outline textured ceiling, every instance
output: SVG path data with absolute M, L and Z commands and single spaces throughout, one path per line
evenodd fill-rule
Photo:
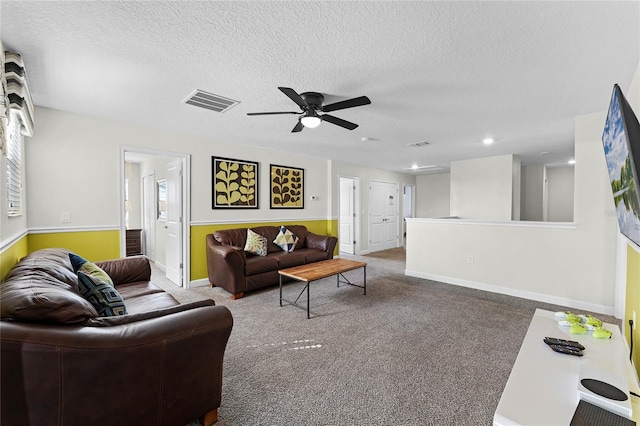
M 626 90 L 640 61 L 640 2 L 632 1 L 392 2 L 373 1 L 225 2 L 176 2 L 162 1 L 124 2 L 1 1 L 1 38 L 6 49 L 21 53 L 27 68 L 35 105 L 137 123 L 148 126 L 209 137 L 215 141 L 252 145 L 400 171 L 417 164 L 447 167 L 454 160 L 515 153 L 525 163 L 565 163 L 573 154 L 574 116 L 606 110 L 614 82 Z M 361 126 L 351 132 L 326 122 L 317 128 L 290 133 L 297 120 L 295 115 L 247 116 L 248 111 L 297 111 L 297 106 L 276 87 L 289 86 L 298 92 L 315 91 L 325 94 L 325 104 L 366 94 L 373 104 L 331 113 Z M 226 113 L 216 113 L 182 103 L 197 88 L 241 102 Z M 431 144 L 418 149 L 406 145 L 425 140 Z M 480 141 L 490 135 L 496 142 L 486 147 Z

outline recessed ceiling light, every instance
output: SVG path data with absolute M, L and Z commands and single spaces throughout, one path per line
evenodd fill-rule
M 494 139 L 492 138 L 486 138 L 482 140 L 483 144 L 488 145 L 492 144 L 494 141 Z
M 421 166 L 414 163 L 410 168 L 406 168 L 403 170 L 415 170 L 434 169 L 441 169 L 441 167 L 437 165 L 431 165 Z
M 545 155 L 549 155 L 552 153 L 548 151 L 542 151 L 544 152 L 540 152 L 539 155 L 543 156 Z
M 568 161 L 568 164 L 572 164 L 571 165 L 575 164 L 576 160 L 575 162 L 575 159 L 572 159 Z

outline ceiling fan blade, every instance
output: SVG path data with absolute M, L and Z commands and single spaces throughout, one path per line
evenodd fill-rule
M 304 110 L 308 107 L 308 105 L 304 99 L 294 90 L 290 88 L 284 87 L 278 87 L 279 91 L 280 90 Z
M 371 104 L 371 102 L 369 98 L 365 96 L 354 98 L 326 105 L 325 105 L 320 109 L 324 112 L 329 112 L 349 108 Z
M 294 128 L 293 128 L 291 132 L 293 133 L 296 132 L 301 132 L 304 127 L 304 126 L 299 120 L 298 122 Z
M 300 114 L 300 112 L 254 112 L 252 113 L 248 113 L 246 114 L 250 116 L 261 115 L 269 115 L 288 114 Z
M 358 127 L 358 125 L 354 123 L 326 114 L 325 114 L 321 116 L 322 121 L 327 121 L 333 124 L 340 126 L 349 130 L 353 130 Z

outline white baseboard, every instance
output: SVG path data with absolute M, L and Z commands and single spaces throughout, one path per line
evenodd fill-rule
M 456 285 L 469 288 L 517 297 L 547 303 L 559 305 L 581 310 L 613 316 L 614 312 L 614 307 L 601 305 L 588 302 L 565 298 L 539 293 L 505 287 L 479 282 L 465 280 L 457 278 L 415 271 L 406 269 L 404 275 Z
M 203 279 L 194 280 L 190 281 L 189 288 L 202 287 L 208 287 L 210 284 L 207 278 L 203 278 Z

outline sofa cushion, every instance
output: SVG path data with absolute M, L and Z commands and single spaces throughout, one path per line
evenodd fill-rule
M 234 229 L 221 230 L 215 231 L 213 235 L 215 240 L 221 244 L 243 248 L 246 244 L 247 228 L 238 228 Z
M 280 228 L 275 226 L 262 226 L 256 227 L 251 228 L 252 231 L 266 238 L 268 242 L 267 247 L 267 252 L 270 253 L 277 252 L 277 253 L 281 252 L 281 248 L 274 243 L 274 241 L 280 230 Z
M 287 228 L 298 237 L 298 241 L 296 244 L 296 250 L 306 246 L 306 239 L 309 232 L 305 225 L 288 225 Z
M 79 277 L 78 289 L 79 293 L 94 306 L 99 316 L 115 316 L 124 315 L 127 313 L 124 301 L 116 289 L 110 284 L 100 278 L 86 274 L 82 271 L 78 271 L 78 279 Z
M 167 308 L 178 305 L 180 304 L 172 295 L 166 292 L 157 293 L 139 296 L 127 300 L 126 303 L 128 314 L 139 314 Z
M 69 253 L 70 262 L 75 273 L 81 272 L 93 278 L 97 278 L 106 283 L 113 286 L 113 281 L 106 272 L 95 264 L 74 253 Z
M 277 270 L 278 268 L 278 260 L 274 255 L 270 255 L 265 257 L 260 256 L 248 256 L 245 265 L 245 275 L 248 276 L 254 275 L 265 272 Z
M 269 257 L 272 257 L 278 260 L 278 269 L 284 269 L 305 264 L 306 259 L 304 252 L 300 252 L 296 251 L 291 253 L 283 252 L 270 254 Z
M 96 262 L 96 265 L 105 271 L 109 276 L 116 287 L 120 284 L 143 281 L 151 281 L 151 270 L 149 260 L 146 256 L 142 255 L 137 256 L 129 256 L 122 258 Z
M 305 248 L 304 249 L 296 250 L 295 254 L 304 254 L 305 258 L 305 263 L 310 263 L 322 260 L 325 260 L 329 258 L 327 253 L 322 251 L 317 250 L 313 249 Z
M 259 256 L 267 256 L 267 244 L 268 240 L 264 237 L 254 232 L 248 228 L 247 233 L 246 243 L 244 247 L 244 250 L 250 253 L 255 254 Z
M 299 238 L 284 226 L 281 226 L 276 238 L 272 241 L 284 251 L 287 252 L 291 252 L 295 250 L 296 244 Z
M 127 300 L 136 297 L 151 294 L 164 292 L 164 290 L 159 287 L 151 282 L 147 281 L 139 281 L 137 282 L 132 282 L 121 284 L 116 286 L 117 291 L 118 291 L 126 303 Z
M 5 279 L 0 285 L 0 314 L 2 318 L 10 318 L 19 321 L 62 324 L 76 324 L 98 315 L 96 309 L 77 292 L 78 278 L 71 265 L 68 249 L 51 248 L 37 251 L 29 254 L 10 270 Z

